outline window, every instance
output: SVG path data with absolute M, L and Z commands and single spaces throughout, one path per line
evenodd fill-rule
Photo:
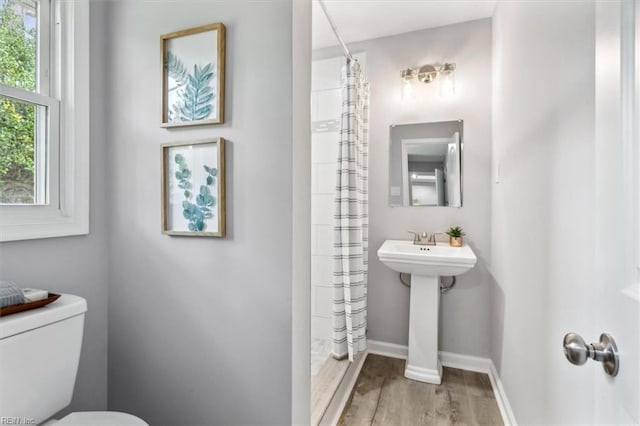
M 0 241 L 5 241 L 84 234 L 88 233 L 89 124 L 89 7 L 88 0 L 71 2 L 54 0 L 0 0 Z
M 0 168 L 0 204 L 33 204 L 44 205 L 51 201 L 51 196 L 48 176 L 51 170 L 56 170 L 55 159 L 50 150 L 58 144 L 57 129 L 49 125 L 52 117 L 58 117 L 59 101 L 49 96 L 50 80 L 49 66 L 50 17 L 48 1 L 24 0 L 0 0 L 0 85 Z

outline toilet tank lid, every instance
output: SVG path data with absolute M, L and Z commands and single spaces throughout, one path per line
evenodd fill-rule
M 61 297 L 54 302 L 43 307 L 10 315 L 2 317 L 0 317 L 0 340 L 18 334 L 22 333 L 79 315 L 84 314 L 87 310 L 87 304 L 85 299 L 74 295 L 62 294 Z
M 59 422 L 55 423 L 56 426 L 60 425 L 69 426 L 148 426 L 150 425 L 138 417 L 128 414 L 120 412 L 74 412 L 61 419 Z

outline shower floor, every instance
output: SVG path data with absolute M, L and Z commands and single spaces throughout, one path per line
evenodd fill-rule
M 311 374 L 312 378 L 318 375 L 322 367 L 329 357 L 331 357 L 331 341 L 326 339 L 312 339 L 311 348 Z
M 316 425 L 319 423 L 343 377 L 347 370 L 349 363 L 348 359 L 340 360 L 335 360 L 331 354 L 331 341 L 323 339 L 313 339 L 311 346 L 311 425 Z

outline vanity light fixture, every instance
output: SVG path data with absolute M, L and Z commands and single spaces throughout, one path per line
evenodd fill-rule
M 438 79 L 440 83 L 440 95 L 444 97 L 455 94 L 455 74 L 456 64 L 452 63 L 446 63 L 442 65 L 432 65 L 428 64 L 416 69 L 408 68 L 401 72 L 401 76 L 403 81 L 402 94 L 402 102 L 415 101 L 415 93 L 414 82 L 416 79 L 421 82 L 428 84 Z

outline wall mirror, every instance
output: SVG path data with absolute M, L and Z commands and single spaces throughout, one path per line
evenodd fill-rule
M 441 122 L 390 125 L 389 205 L 394 206 L 439 206 L 462 207 L 462 166 L 463 120 Z

